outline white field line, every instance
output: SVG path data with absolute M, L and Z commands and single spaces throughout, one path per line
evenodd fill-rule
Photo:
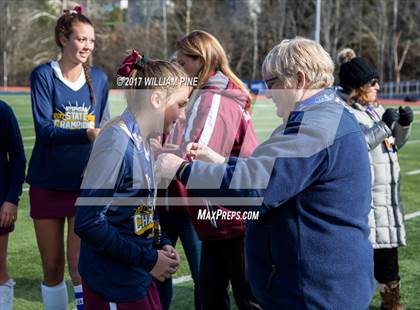
M 405 143 L 407 144 L 413 144 L 420 143 L 420 140 L 410 140 Z
M 35 136 L 29 136 L 27 137 L 23 137 L 22 140 L 25 141 L 30 141 L 35 140 Z
M 405 219 L 406 221 L 420 216 L 420 211 L 418 211 L 405 215 Z
M 420 174 L 420 169 L 415 169 L 417 170 L 413 170 L 406 173 L 406 175 L 415 175 Z
M 177 277 L 173 279 L 173 284 L 175 284 L 175 285 L 187 282 L 192 281 L 192 279 L 191 275 L 187 275 L 183 276 Z

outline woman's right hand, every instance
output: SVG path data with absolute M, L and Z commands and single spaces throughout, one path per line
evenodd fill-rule
M 90 142 L 93 143 L 98 135 L 101 129 L 99 128 L 88 128 L 86 131 L 87 136 Z
M 223 163 L 225 162 L 225 158 L 221 155 L 216 152 L 209 147 L 208 146 L 193 142 L 194 143 L 189 143 L 186 148 L 187 154 L 186 152 L 187 157 L 191 160 L 199 160 L 214 163 Z
M 174 258 L 169 257 L 167 253 L 163 250 L 158 250 L 158 258 L 156 263 L 152 270 L 150 272 L 151 275 L 158 280 L 162 282 L 171 277 L 172 274 L 176 272 L 179 265 L 179 261 Z

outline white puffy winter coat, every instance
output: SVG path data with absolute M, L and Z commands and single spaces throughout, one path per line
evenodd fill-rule
M 404 127 L 396 122 L 392 131 L 381 120 L 385 109 L 380 105 L 374 108 L 374 113 L 368 113 L 367 107 L 355 102 L 351 106 L 356 117 L 364 131 L 369 150 L 369 156 L 371 165 L 372 181 L 372 207 L 369 217 L 369 224 L 371 232 L 369 237 L 374 249 L 391 248 L 406 245 L 406 234 L 404 222 L 404 211 L 400 195 L 400 168 L 397 153 L 408 139 L 410 131 L 410 126 Z M 386 147 L 385 139 L 394 144 L 394 147 Z

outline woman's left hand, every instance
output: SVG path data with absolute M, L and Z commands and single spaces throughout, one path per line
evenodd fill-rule
M 156 176 L 158 180 L 164 179 L 168 179 L 171 180 L 174 178 L 177 171 L 179 167 L 184 161 L 185 160 L 173 154 L 171 154 L 165 153 L 158 156 L 157 160 L 155 162 L 155 170 Z

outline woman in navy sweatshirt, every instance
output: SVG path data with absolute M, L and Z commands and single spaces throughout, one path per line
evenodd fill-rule
M 7 254 L 8 234 L 14 230 L 14 224 L 17 218 L 17 207 L 22 190 L 22 185 L 24 181 L 26 160 L 21 136 L 18 124 L 15 116 L 11 108 L 4 102 L 0 100 L 0 309 L 11 310 L 13 303 L 13 288 L 14 282 L 9 276 L 7 270 Z
M 253 204 L 260 213 L 258 220 L 247 221 L 246 242 L 247 274 L 254 294 L 264 309 L 270 310 L 285 309 L 343 309 L 354 310 L 367 309 L 373 294 L 373 269 L 372 248 L 368 239 L 369 234 L 368 219 L 371 198 L 370 187 L 371 183 L 368 153 L 364 137 L 354 116 L 332 90 L 334 64 L 329 55 L 319 44 L 311 40 L 299 37 L 289 40 L 284 40 L 270 51 L 264 60 L 262 74 L 269 89 L 268 96 L 273 100 L 279 117 L 285 121 L 276 128 L 268 140 L 264 142 L 247 158 L 229 158 L 224 165 L 225 159 L 218 154 L 217 164 L 198 161 L 186 162 L 172 154 L 161 154 L 156 163 L 156 170 L 159 177 L 171 178 L 175 176 L 193 192 L 209 199 L 224 197 L 235 197 L 240 202 Z M 200 146 L 195 145 L 193 149 L 200 159 L 208 159 L 200 155 Z
M 108 91 L 107 77 L 101 70 L 87 65 L 88 58 L 94 49 L 95 37 L 93 25 L 83 13 L 81 7 L 77 7 L 73 10 L 67 11 L 58 19 L 55 30 L 55 39 L 62 52 L 61 60 L 41 65 L 34 69 L 31 75 L 31 97 L 36 139 L 29 165 L 27 181 L 30 185 L 29 193 L 31 209 L 30 213 L 33 218 L 38 245 L 40 251 L 44 276 L 41 288 L 45 310 L 55 310 L 66 309 L 68 301 L 66 285 L 64 279 L 65 254 L 66 252 L 70 276 L 75 287 L 75 293 L 78 309 L 82 309 L 83 303 L 80 276 L 77 269 L 80 247 L 80 240 L 74 233 L 75 201 L 79 195 L 83 171 L 88 159 L 92 144 L 102 123 L 109 118 L 107 109 Z M 64 249 L 64 228 L 66 220 L 68 225 L 66 251 Z

